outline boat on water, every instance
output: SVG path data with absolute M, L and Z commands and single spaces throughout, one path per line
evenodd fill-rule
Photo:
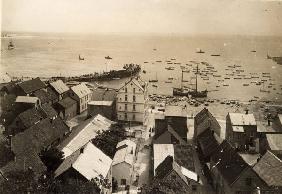
M 244 83 L 243 86 L 249 86 L 249 84 Z
M 81 57 L 81 55 L 79 55 L 79 60 L 84 60 L 84 57 Z
M 201 53 L 201 54 L 206 52 L 202 51 L 204 50 L 199 49 L 199 50 L 195 52 L 197 53 Z
M 11 40 L 8 45 L 8 50 L 12 50 L 16 47 L 15 46 Z
M 157 60 L 159 61 L 155 61 L 158 62 L 163 62 L 161 60 Z
M 146 60 L 144 63 L 148 63 Z
M 157 85 L 153 84 L 152 86 L 156 88 L 159 87 Z
M 174 70 L 176 68 L 172 67 L 165 67 L 166 70 Z
M 211 56 L 222 56 L 219 54 L 211 54 Z
M 169 77 L 168 80 L 173 80 L 173 77 Z
M 166 81 L 164 82 L 166 83 L 172 83 L 172 81 L 168 80 Z
M 105 59 L 110 59 L 108 60 L 113 59 L 109 56 L 106 56 Z
M 223 86 L 229 86 L 229 84 L 223 84 Z
M 154 79 L 150 79 L 149 82 L 156 83 L 154 82 L 158 82 L 157 76 L 157 72 L 156 74 L 156 78 Z
M 257 51 L 255 50 L 250 51 L 254 53 Z

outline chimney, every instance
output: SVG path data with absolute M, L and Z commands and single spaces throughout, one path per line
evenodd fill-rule
M 270 126 L 271 122 L 269 118 L 267 121 L 268 121 L 268 126 Z
M 80 148 L 80 154 L 83 154 L 84 152 L 84 148 L 82 148 L 84 147 Z

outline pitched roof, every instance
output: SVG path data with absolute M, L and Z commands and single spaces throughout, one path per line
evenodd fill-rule
M 30 108 L 32 109 L 29 109 L 21 113 L 17 116 L 22 122 L 24 126 L 24 127 L 28 128 L 30 127 L 42 119 L 43 119 L 43 117 L 40 112 L 36 109 L 34 108 Z
M 167 156 L 171 156 L 174 157 L 174 149 L 173 144 L 153 144 L 153 149 L 154 165 L 154 174 L 156 173 L 156 169 L 164 160 Z
M 271 150 L 282 150 L 282 134 L 266 134 L 267 141 L 269 146 Z
M 197 135 L 199 135 L 205 131 L 205 130 L 209 129 L 216 132 L 219 136 L 220 135 L 220 131 L 221 127 L 215 117 L 211 114 L 207 108 L 204 108 L 194 117 L 195 125 L 197 131 Z M 200 127 L 197 126 L 202 126 Z
M 87 95 L 92 93 L 89 88 L 84 84 L 86 83 L 81 83 L 81 84 L 71 87 L 71 90 L 80 98 L 81 98 Z
M 112 106 L 113 102 L 114 101 L 91 101 L 87 104 L 89 105 L 104 106 Z
M 182 145 L 180 144 L 175 144 L 177 145 L 173 145 L 174 149 L 174 160 L 181 166 L 189 170 L 194 171 L 195 171 L 194 158 L 194 150 L 193 145 L 189 144 Z
M 37 103 L 38 99 L 39 101 L 38 97 L 24 96 L 17 96 L 16 101 L 14 102 L 21 103 Z
M 111 125 L 115 123 L 114 122 L 98 114 L 98 115 L 85 121 L 81 124 L 74 128 L 67 138 L 57 147 L 64 152 L 65 157 L 69 156 L 70 155 L 89 141 L 97 136 L 98 133 L 102 133 L 105 131 L 109 130 Z
M 117 150 L 113 159 L 113 165 L 115 165 L 124 162 L 128 163 L 129 165 L 133 165 L 134 159 L 134 155 L 136 148 L 136 143 L 130 140 L 126 139 L 118 143 L 116 147 L 117 149 Z
M 203 155 L 203 157 L 210 157 L 213 153 L 215 151 L 219 148 L 219 144 L 215 138 L 212 131 L 210 130 L 206 130 L 206 131 L 199 135 L 197 139 L 197 141 Z
M 251 125 L 256 126 L 256 122 L 255 118 L 253 114 L 237 113 L 229 113 L 230 118 L 232 126 L 233 125 L 240 125 L 242 126 L 247 125 Z
M 18 84 L 19 87 L 27 94 L 31 93 L 35 91 L 46 87 L 46 85 L 39 79 L 41 78 L 36 78 L 34 79 L 33 79 L 26 81 L 23 82 Z
M 230 143 L 225 140 L 220 144 L 220 145 L 218 150 L 212 155 L 212 161 L 214 161 L 215 165 L 210 168 L 212 168 L 216 167 L 220 173 L 227 182 L 231 186 L 237 179 L 244 170 L 249 167 L 248 165 L 235 150 L 230 144 Z
M 56 95 L 53 94 L 53 91 L 48 90 L 46 91 L 42 89 L 41 89 L 39 90 L 38 90 L 34 92 L 34 96 L 39 98 L 40 99 L 42 104 L 43 104 L 56 99 Z
M 282 162 L 279 158 L 269 151 L 267 151 L 262 157 L 259 161 L 253 168 L 256 173 L 266 182 L 268 186 L 277 186 L 281 187 L 282 185 Z
M 132 77 L 129 81 L 125 82 L 125 84 L 117 91 L 119 91 L 129 84 L 132 83 L 138 87 L 140 90 L 141 88 L 142 93 L 143 92 L 146 90 L 142 87 L 143 83 L 142 85 L 141 80 L 138 80 L 135 76 L 133 79 Z
M 114 101 L 117 95 L 117 94 L 116 90 L 110 89 L 104 89 L 98 88 L 93 91 L 92 100 L 95 101 Z
M 67 170 L 72 167 L 82 175 L 88 180 L 94 179 L 96 177 L 100 178 L 98 177 L 101 175 L 105 178 L 107 175 L 110 169 L 112 161 L 111 158 L 104 154 L 101 150 L 96 147 L 90 142 L 89 142 L 81 148 L 74 152 L 72 155 L 68 156 L 58 168 L 55 172 L 55 177 L 59 176 L 60 175 Z
M 57 112 L 55 110 L 51 105 L 47 104 L 43 104 L 43 106 L 42 104 L 40 109 L 39 107 L 39 110 L 45 118 L 53 118 L 57 116 Z
M 168 118 L 166 117 L 168 125 L 169 126 L 176 131 L 179 136 L 186 139 L 187 137 L 188 130 L 187 125 L 187 118 L 185 117 L 172 117 Z
M 56 80 L 58 81 L 52 82 L 50 84 L 58 94 L 63 94 L 63 93 L 68 91 L 69 89 L 67 85 L 61 80 Z
M 62 106 L 64 109 L 65 107 L 65 109 L 70 107 L 74 104 L 76 104 L 76 101 L 69 97 L 67 97 L 63 99 L 58 102 L 58 104 Z

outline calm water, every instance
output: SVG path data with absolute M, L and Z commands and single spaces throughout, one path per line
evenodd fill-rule
M 106 35 L 77 36 L 48 34 L 38 34 L 26 36 L 17 36 L 12 39 L 17 49 L 11 50 L 7 50 L 8 43 L 11 38 L 5 38 L 1 39 L 1 71 L 6 72 L 14 76 L 52 76 L 61 75 L 65 76 L 78 75 L 106 71 L 112 69 L 120 69 L 126 63 L 135 63 L 140 64 L 147 73 L 140 76 L 145 80 L 158 78 L 159 82 L 155 83 L 158 87 L 149 86 L 152 93 L 171 94 L 173 86 L 180 86 L 181 69 L 179 64 L 168 65 L 165 61 L 175 57 L 175 62 L 180 64 L 191 70 L 195 65 L 191 67 L 184 64 L 194 64 L 188 61 L 206 61 L 213 66 L 221 78 L 209 76 L 209 80 L 205 80 L 199 79 L 199 85 L 200 89 L 206 89 L 210 90 L 209 97 L 214 98 L 222 98 L 248 100 L 255 96 L 262 97 L 266 96 L 280 100 L 282 96 L 282 65 L 278 65 L 274 62 L 266 58 L 267 53 L 273 56 L 282 56 L 282 37 L 268 37 L 216 36 L 212 37 L 182 36 L 128 36 Z M 261 78 L 235 80 L 232 78 L 223 82 L 218 82 L 219 79 L 223 79 L 226 73 L 230 73 L 227 66 L 236 64 L 243 66 L 239 69 L 245 70 L 241 74 L 248 76 L 256 72 Z M 268 80 L 264 86 L 251 83 L 251 82 L 263 80 L 261 72 L 270 73 L 272 80 Z M 117 87 L 122 81 L 120 80 L 107 83 L 113 87 Z M 192 73 L 184 74 L 184 80 L 191 80 Z M 263 93 L 259 91 L 263 87 L 269 90 L 271 93 Z M 175 71 L 169 71 L 164 68 L 170 66 L 175 66 Z M 199 48 L 203 49 L 205 54 L 199 54 L 195 52 Z M 164 83 L 169 77 L 173 77 L 173 83 Z M 86 59 L 83 61 L 78 61 L 79 54 Z M 107 60 L 103 57 L 110 55 L 113 60 Z M 219 54 L 222 56 L 216 57 L 209 56 L 212 54 Z M 199 65 L 200 70 L 207 67 L 203 65 Z M 249 84 L 249 86 L 243 86 L 243 82 Z M 270 88 L 266 88 L 270 84 L 275 84 Z M 227 83 L 230 86 L 222 86 Z M 255 49 L 257 52 L 250 52 Z M 221 86 L 216 88 L 216 85 Z

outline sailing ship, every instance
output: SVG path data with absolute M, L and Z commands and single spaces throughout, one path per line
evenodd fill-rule
M 199 49 L 196 53 L 205 53 L 203 50 Z
M 15 48 L 15 46 L 11 40 L 8 45 L 8 50 L 11 50 Z
M 157 76 L 157 72 L 156 74 L 156 78 L 154 79 L 150 79 L 149 82 L 158 82 Z
M 109 56 L 106 56 L 105 59 L 113 59 Z
M 183 79 L 183 71 L 182 71 L 181 88 L 173 88 L 173 95 L 176 96 L 186 96 L 190 95 L 195 98 L 202 98 L 207 97 L 208 90 L 207 92 L 207 90 L 202 91 L 198 91 L 198 83 L 197 76 L 199 73 L 199 69 L 197 64 L 196 72 L 195 73 L 196 77 L 195 78 L 196 82 L 195 85 L 195 89 L 187 90 L 183 89 L 182 85 Z

